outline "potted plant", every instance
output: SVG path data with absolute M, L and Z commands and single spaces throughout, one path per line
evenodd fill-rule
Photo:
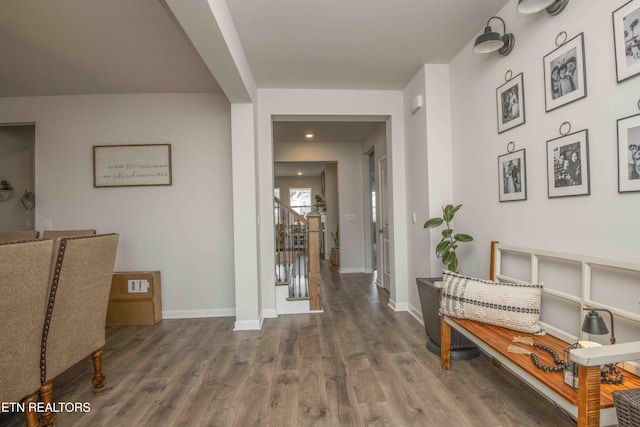
M 427 339 L 426 348 L 435 355 L 440 355 L 441 347 L 439 307 L 440 303 L 440 289 L 438 285 L 442 278 L 419 278 L 416 279 Z M 450 271 L 456 272 L 460 268 L 456 250 L 460 242 L 469 242 L 474 239 L 468 234 L 454 233 L 451 223 L 456 213 L 463 205 L 454 206 L 450 204 L 443 207 L 443 217 L 435 217 L 425 221 L 424 228 L 435 228 L 445 224 L 446 228 L 442 232 L 442 238 L 436 247 L 436 255 Z M 465 360 L 477 357 L 480 353 L 472 342 L 455 330 L 451 333 L 450 354 L 452 360 Z
M 435 228 L 445 223 L 446 227 L 442 232 L 442 238 L 436 247 L 436 256 L 442 260 L 443 264 L 447 266 L 448 270 L 454 272 L 458 272 L 459 263 L 456 251 L 460 242 L 468 242 L 473 241 L 473 237 L 467 234 L 458 233 L 454 233 L 451 223 L 455 214 L 462 206 L 461 204 L 454 207 L 451 203 L 442 208 L 443 213 L 442 217 L 435 217 L 428 220 L 424 223 L 424 228 Z
M 314 197 L 315 197 L 315 202 L 313 205 L 318 212 L 324 212 L 326 208 L 326 203 L 322 196 L 316 194 Z
M 332 236 L 334 242 L 334 246 L 331 250 L 330 260 L 332 265 L 337 266 L 339 266 L 340 257 L 339 254 L 340 239 L 339 234 L 339 226 L 337 226 L 336 231 L 335 233 L 331 232 L 331 236 Z

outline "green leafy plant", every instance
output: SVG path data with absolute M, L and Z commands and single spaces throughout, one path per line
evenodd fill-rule
M 315 195 L 315 202 L 313 206 L 320 212 L 322 212 L 325 210 L 326 204 L 326 203 L 322 197 L 323 196 L 317 195 Z
M 331 232 L 331 235 L 334 241 L 334 246 L 337 248 L 339 248 L 340 244 L 339 227 L 338 225 L 335 233 Z
M 442 238 L 436 247 L 436 256 L 441 259 L 444 265 L 446 265 L 449 271 L 457 272 L 459 265 L 458 258 L 456 252 L 459 242 L 468 242 L 473 241 L 473 237 L 467 234 L 458 233 L 454 233 L 450 223 L 453 219 L 455 214 L 462 206 L 461 204 L 454 207 L 451 203 L 442 208 L 443 213 L 442 217 L 437 217 L 431 218 L 425 222 L 424 229 L 439 227 L 445 223 L 446 227 L 442 232 Z
M 10 181 L 5 180 L 1 180 L 0 183 L 0 190 L 13 190 L 13 188 L 9 182 Z

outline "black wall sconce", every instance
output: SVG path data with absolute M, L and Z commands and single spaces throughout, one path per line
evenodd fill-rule
M 532 14 L 540 12 L 543 10 L 552 15 L 557 15 L 561 13 L 566 7 L 569 1 L 570 0 L 519 0 L 517 8 L 517 12 L 523 14 Z
M 494 16 L 488 20 L 483 34 L 476 39 L 473 49 L 474 52 L 479 53 L 489 53 L 497 51 L 500 55 L 505 56 L 511 52 L 515 44 L 515 36 L 511 33 L 506 33 L 506 26 L 504 21 L 501 17 Z M 490 23 L 493 19 L 501 20 L 503 27 L 503 36 L 498 33 L 492 30 Z

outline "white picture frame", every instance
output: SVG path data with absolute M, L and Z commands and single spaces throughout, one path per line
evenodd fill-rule
M 138 145 L 132 144 L 130 145 L 101 145 L 93 147 L 94 188 L 109 187 L 154 186 L 172 186 L 171 159 L 171 144 L 150 144 Z

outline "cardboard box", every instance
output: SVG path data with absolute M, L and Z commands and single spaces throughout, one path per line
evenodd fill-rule
M 106 325 L 154 325 L 162 320 L 160 271 L 139 271 L 137 272 L 114 272 L 112 282 L 106 321 Z

